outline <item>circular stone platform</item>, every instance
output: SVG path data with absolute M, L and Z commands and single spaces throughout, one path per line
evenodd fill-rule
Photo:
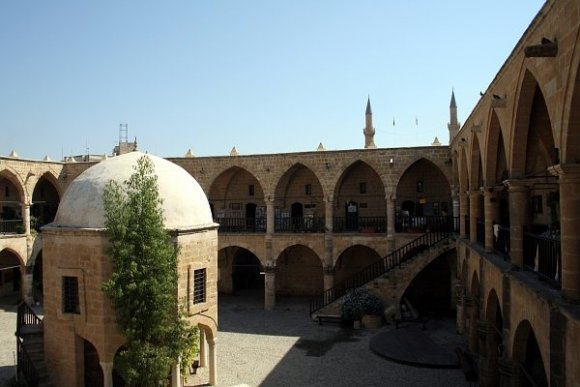
M 423 331 L 420 324 L 403 326 L 398 329 L 393 328 L 387 331 L 381 332 L 372 337 L 370 343 L 371 350 L 380 356 L 393 361 L 401 363 L 420 367 L 439 368 L 459 368 L 457 356 L 450 349 L 443 345 L 439 344 L 432 340 L 428 330 Z

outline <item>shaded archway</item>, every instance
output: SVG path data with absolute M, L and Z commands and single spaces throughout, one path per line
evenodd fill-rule
M 52 181 L 47 177 L 51 176 L 45 173 L 38 181 L 34 189 L 32 197 L 31 218 L 31 227 L 39 230 L 40 227 L 53 221 L 57 211 L 60 200 L 58 192 Z
M 256 177 L 245 169 L 238 167 L 231 167 L 220 174 L 212 183 L 209 192 L 209 197 L 210 205 L 213 209 L 214 218 L 220 225 L 219 232 L 265 232 L 266 228 L 266 221 L 265 223 L 266 211 L 263 189 Z
M 478 274 L 474 271 L 472 275 L 469 298 L 469 310 L 467 322 L 468 322 L 468 340 L 469 350 L 473 353 L 477 353 L 479 349 L 478 347 L 477 326 L 479 318 L 480 298 L 480 284 Z
M 311 249 L 303 245 L 293 245 L 281 252 L 276 261 L 276 294 L 282 296 L 317 296 L 323 293 L 323 273 L 322 262 L 316 253 Z
M 561 150 L 561 158 L 560 162 L 564 164 L 571 164 L 580 163 L 580 61 L 576 66 L 576 73 L 573 86 L 573 92 L 569 110 L 569 114 L 567 122 L 567 126 L 563 132 L 561 143 L 563 146 Z
M 22 261 L 17 254 L 7 249 L 0 251 L 0 304 L 9 305 L 17 304 L 21 299 L 22 275 L 24 271 Z
M 513 354 L 513 360 L 521 364 L 525 373 L 521 377 L 521 386 L 530 387 L 547 387 L 548 383 L 542 353 L 537 341 L 533 328 L 528 320 L 524 320 L 519 323 L 515 333 L 512 352 Z
M 358 272 L 367 266 L 381 259 L 381 256 L 376 251 L 369 247 L 362 245 L 354 245 L 343 251 L 338 258 L 335 265 L 335 283 L 340 284 L 345 282 Z
M 451 189 L 448 180 L 441 170 L 432 162 L 426 159 L 421 158 L 409 166 L 402 175 L 397 185 L 396 194 L 396 220 L 395 224 L 396 230 L 401 232 L 424 231 L 428 226 L 429 220 L 435 217 L 451 215 L 452 210 L 451 205 Z
M 335 199 L 333 228 L 334 232 L 356 232 L 360 231 L 369 232 L 386 232 L 386 212 L 385 189 L 382 181 L 376 170 L 366 163 L 360 160 L 355 162 L 345 169 L 337 183 L 334 195 Z
M 98 352 L 94 346 L 87 340 L 77 336 L 77 340 L 83 340 L 83 354 L 84 376 L 84 387 L 102 387 L 104 384 L 104 377 L 103 372 L 100 365 Z
M 454 285 L 452 280 L 455 276 L 456 256 L 456 250 L 451 250 L 436 258 L 425 267 L 415 276 L 406 289 L 399 304 L 414 308 L 417 313 L 422 317 L 435 318 L 442 318 L 453 317 L 455 300 L 455 293 L 451 286 Z
M 21 207 L 24 202 L 24 192 L 22 187 L 19 182 L 18 178 L 11 172 L 7 170 L 0 171 L 0 233 L 20 233 L 24 232 L 24 227 L 22 221 L 23 216 Z
M 495 289 L 491 289 L 487 298 L 485 314 L 485 319 L 486 323 L 480 328 L 479 336 L 480 360 L 479 364 L 480 370 L 480 384 L 483 386 L 498 386 L 500 382 L 499 367 L 498 360 L 503 357 L 504 352 L 503 343 L 503 320 L 501 306 Z
M 312 232 L 324 232 L 325 211 L 324 196 L 323 189 L 318 178 L 312 170 L 301 163 L 297 163 L 292 166 L 281 176 L 276 187 L 274 204 L 275 216 L 275 230 L 279 232 L 295 231 Z
M 219 250 L 218 255 L 219 276 L 218 283 L 218 291 L 227 294 L 236 294 L 240 295 L 251 294 L 259 297 L 263 297 L 264 281 L 263 268 L 260 261 L 256 255 L 250 251 L 244 248 L 236 246 L 232 246 Z
M 115 354 L 113 364 L 112 378 L 113 380 L 113 387 L 125 387 L 126 385 L 125 381 L 123 377 L 118 369 L 119 365 L 119 356 L 120 356 L 122 352 L 126 350 L 126 346 L 121 346 L 117 351 Z

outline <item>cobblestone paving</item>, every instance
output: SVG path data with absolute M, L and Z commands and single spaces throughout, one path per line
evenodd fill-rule
M 15 366 L 16 346 L 16 339 L 15 335 L 16 325 L 16 305 L 0 305 L 0 386 L 4 386 L 7 382 L 10 379 L 14 376 L 16 368 Z
M 274 311 L 264 311 L 260 303 L 247 298 L 220 296 L 219 319 L 220 323 L 217 344 L 218 386 L 377 386 L 408 387 L 468 386 L 461 371 L 457 369 L 434 369 L 410 367 L 389 361 L 374 354 L 369 348 L 370 338 L 378 332 L 392 327 L 386 326 L 378 330 L 348 330 L 332 325 L 319 326 L 308 319 L 308 307 L 305 300 L 280 299 Z M 207 369 L 199 369 L 198 374 L 188 378 L 187 386 L 198 386 L 208 382 Z M 444 334 L 438 331 L 439 340 L 458 340 L 454 331 Z

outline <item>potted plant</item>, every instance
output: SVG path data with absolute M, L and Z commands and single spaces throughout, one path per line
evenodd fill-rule
M 379 327 L 382 321 L 383 304 L 380 298 L 363 288 L 359 288 L 349 292 L 343 299 L 342 311 L 343 319 L 347 321 L 352 321 L 355 328 L 360 324 L 362 319 L 362 325 L 367 328 L 374 328 Z

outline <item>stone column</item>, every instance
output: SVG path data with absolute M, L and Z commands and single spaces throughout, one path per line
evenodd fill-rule
M 207 345 L 205 332 L 203 329 L 199 329 L 200 334 L 199 343 L 199 367 L 206 367 L 207 363 Z
M 466 216 L 469 215 L 469 196 L 465 193 L 461 193 L 459 196 L 460 202 L 459 200 L 460 209 L 459 207 L 460 225 L 460 238 L 469 238 L 468 231 L 467 233 L 468 228 L 468 224 L 466 222 Z
M 512 360 L 504 358 L 500 358 L 498 362 L 498 371 L 500 378 L 500 387 L 520 387 L 520 383 L 521 371 L 520 364 Z
M 521 268 L 523 264 L 523 228 L 528 222 L 529 205 L 528 204 L 529 188 L 526 182 L 522 180 L 509 180 L 504 183 L 508 186 L 509 198 L 510 228 L 510 260 L 513 267 Z
M 209 342 L 209 385 L 217 385 L 217 360 L 216 347 L 217 337 L 213 337 L 208 340 Z
M 103 387 L 113 387 L 113 363 L 111 362 L 99 362 L 100 365 L 103 373 Z
M 178 362 L 171 366 L 171 387 L 181 387 L 181 382 L 180 363 Z
M 23 221 L 24 229 L 25 229 L 25 233 L 28 237 L 31 233 L 30 214 L 30 209 L 31 205 L 28 203 L 22 203 L 21 205 L 21 209 Z
M 272 235 L 275 231 L 274 224 L 275 224 L 274 215 L 274 203 L 269 196 L 266 202 L 266 232 L 268 235 Z
M 328 197 L 324 199 L 325 209 L 325 232 L 328 233 L 332 234 L 333 230 L 333 221 L 334 203 L 334 199 L 332 195 L 329 195 Z
M 480 320 L 478 323 L 479 349 L 479 369 L 480 387 L 496 387 L 498 384 L 498 379 L 497 364 L 498 356 L 496 334 L 495 328 L 489 320 Z
M 493 225 L 494 221 L 497 221 L 494 216 L 496 198 L 494 192 L 493 187 L 485 187 L 482 189 L 483 193 L 483 208 L 485 227 L 485 242 L 484 246 L 487 253 L 493 251 L 493 243 L 494 239 L 493 234 Z
M 458 282 L 455 286 L 456 302 L 456 333 L 462 335 L 465 330 L 465 321 L 464 298 L 465 296 L 464 291 L 464 285 Z
M 460 215 L 460 196 L 457 191 L 457 189 L 453 189 L 451 193 L 452 201 L 452 217 L 457 219 Z
M 272 310 L 275 305 L 275 267 L 272 262 L 268 262 L 265 268 L 265 310 Z
M 395 250 L 395 206 L 396 198 L 392 195 L 386 195 L 386 204 L 387 214 L 386 212 L 387 220 L 387 252 L 389 253 Z
M 324 290 L 326 290 L 330 289 L 334 287 L 335 271 L 333 266 L 331 265 L 325 265 L 323 269 L 324 273 Z
M 575 301 L 580 301 L 580 260 L 578 256 L 580 248 L 580 164 L 561 164 L 550 168 L 550 172 L 559 176 L 561 250 L 561 273 L 562 293 L 565 298 Z
M 469 196 L 469 209 L 470 215 L 469 213 L 470 219 L 469 217 L 470 225 L 470 240 L 473 242 L 477 242 L 477 222 L 478 218 L 481 218 L 481 212 L 479 199 L 481 194 L 479 190 L 473 190 L 475 191 L 470 191 Z

